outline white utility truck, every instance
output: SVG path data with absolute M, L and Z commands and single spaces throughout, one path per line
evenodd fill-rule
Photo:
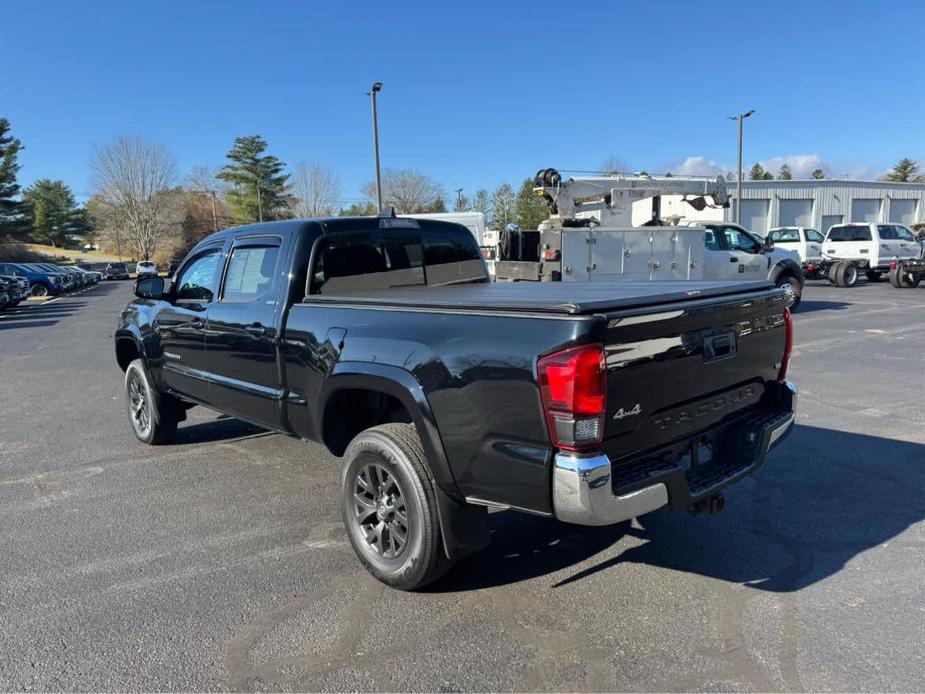
M 821 265 L 830 281 L 841 287 L 850 287 L 856 285 L 860 270 L 864 272 L 869 280 L 876 281 L 884 274 L 890 272 L 898 262 L 921 259 L 923 250 L 911 230 L 901 224 L 861 223 L 836 224 L 830 227 L 823 244 Z
M 804 273 L 808 275 L 817 276 L 822 256 L 822 244 L 825 236 L 817 230 L 812 228 L 792 226 L 772 228 L 766 235 L 774 243 L 775 247 L 785 248 L 796 252 L 804 269 Z M 824 275 L 818 275 L 820 278 Z
M 703 280 L 768 279 L 793 291 L 793 309 L 799 305 L 804 275 L 795 254 L 782 250 L 775 252 L 773 244 L 734 225 L 724 224 L 721 233 L 703 226 L 666 226 L 659 217 L 661 195 L 681 195 L 694 209 L 728 207 L 729 197 L 725 179 L 681 176 L 652 177 L 647 175 L 562 178 L 555 169 L 543 169 L 536 175 L 534 191 L 548 202 L 550 217 L 536 230 L 503 235 L 494 272 L 498 281 L 567 281 L 590 282 L 626 280 Z M 652 219 L 643 226 L 632 226 L 632 203 L 652 198 Z

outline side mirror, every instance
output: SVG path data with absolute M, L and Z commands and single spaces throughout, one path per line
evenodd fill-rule
M 774 242 L 769 235 L 764 239 L 763 250 L 768 251 L 772 250 L 774 247 Z
M 165 293 L 165 282 L 163 278 L 155 276 L 151 276 L 137 279 L 135 283 L 134 292 L 137 297 L 144 299 L 162 299 Z

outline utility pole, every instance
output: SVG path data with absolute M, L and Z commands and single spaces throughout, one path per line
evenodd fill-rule
M 457 197 L 457 204 L 456 206 L 459 211 L 462 211 L 462 194 L 463 188 L 458 188 L 460 189 L 456 189 Z
M 382 197 L 378 130 L 377 100 L 376 96 L 382 87 L 382 82 L 375 82 L 368 94 L 371 98 L 374 142 L 375 169 L 375 173 L 377 204 L 377 209 L 380 213 L 382 209 Z
M 735 220 L 736 224 L 741 224 L 741 211 L 743 167 L 743 121 L 755 113 L 754 109 L 742 114 L 736 116 L 728 117 L 729 119 L 738 121 L 738 156 L 737 179 L 736 204 L 736 216 Z
M 258 214 L 258 222 L 263 222 L 262 215 L 262 207 L 259 181 L 255 185 L 257 198 Z

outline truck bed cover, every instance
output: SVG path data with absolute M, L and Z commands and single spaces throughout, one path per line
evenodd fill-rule
M 773 288 L 773 283 L 766 281 L 622 281 L 610 283 L 546 282 L 494 282 L 436 286 L 397 287 L 383 291 L 330 295 L 313 295 L 305 298 L 305 302 L 316 304 L 328 303 L 410 308 L 526 312 L 578 315 L 648 307 L 706 298 L 743 295 Z

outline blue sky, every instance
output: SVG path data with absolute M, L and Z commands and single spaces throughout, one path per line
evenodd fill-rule
M 903 155 L 925 160 L 922 113 L 925 76 L 919 33 L 925 24 L 925 2 L 771 2 L 438 3 L 194 2 L 14 2 L 3 6 L 5 71 L 0 84 L 0 110 L 25 144 L 21 183 L 43 177 L 64 179 L 82 199 L 93 189 L 89 165 L 92 148 L 122 133 L 136 133 L 165 143 L 176 157 L 181 175 L 198 165 L 219 167 L 235 136 L 260 132 L 283 162 L 319 161 L 338 173 L 344 203 L 360 198 L 359 186 L 373 176 L 368 91 L 371 82 L 381 80 L 380 127 L 383 166 L 417 169 L 438 179 L 448 191 L 517 183 L 540 168 L 595 169 L 611 154 L 638 170 L 705 173 L 732 168 L 736 154 L 736 127 L 725 116 L 753 108 L 758 112 L 746 125 L 746 162 L 764 161 L 775 167 L 786 157 L 798 173 L 822 165 L 831 175 L 877 176 Z

